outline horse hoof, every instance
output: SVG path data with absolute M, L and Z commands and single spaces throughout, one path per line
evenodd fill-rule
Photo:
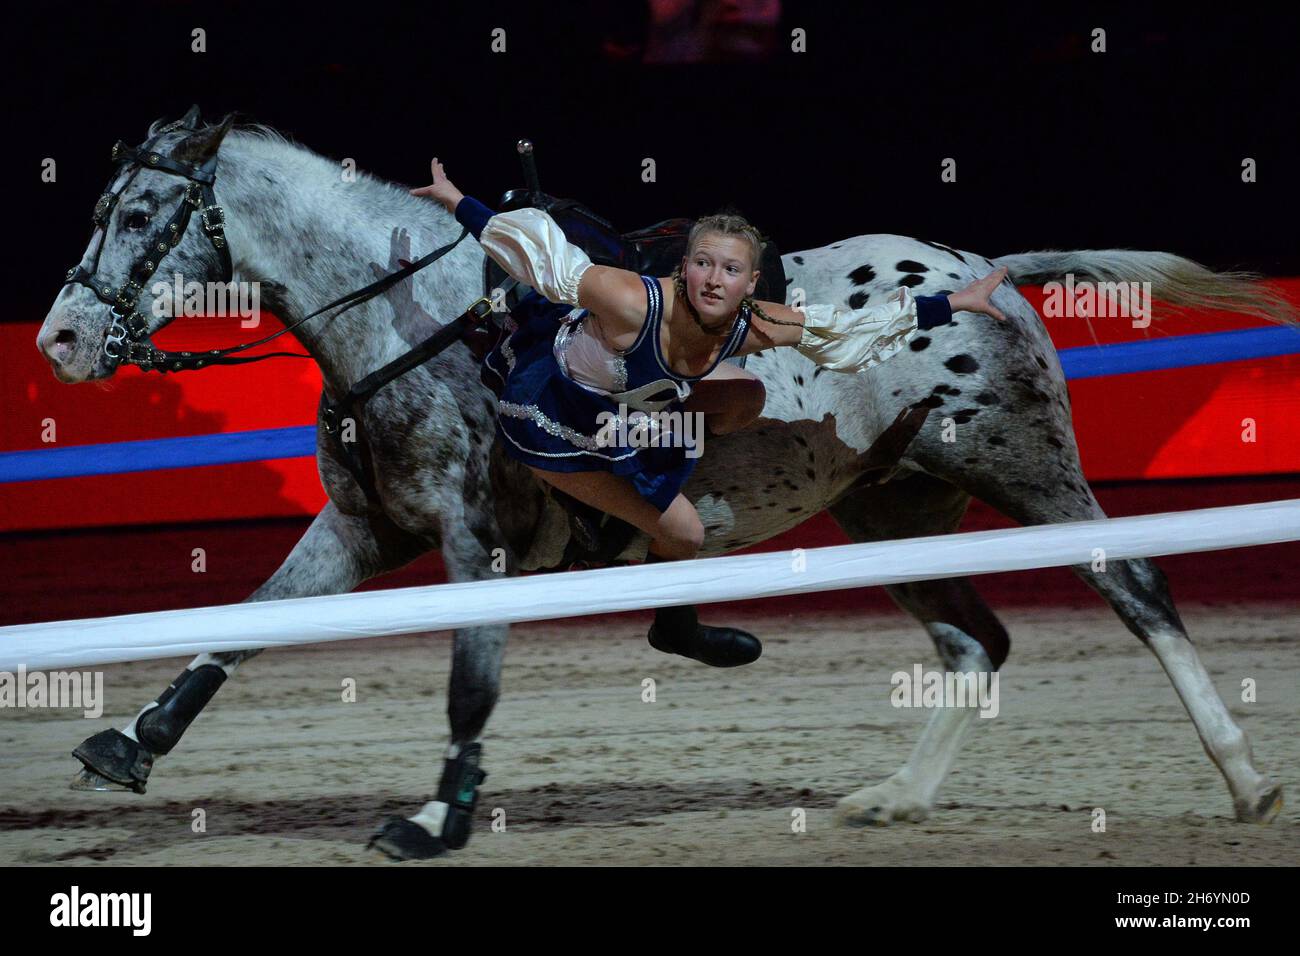
M 834 808 L 833 821 L 839 827 L 887 826 L 896 822 L 920 823 L 929 816 L 929 806 L 914 795 L 908 785 L 894 776 L 878 785 L 862 789 L 839 800 Z
M 72 788 L 83 790 L 128 790 L 141 794 L 145 793 L 147 780 L 153 765 L 153 754 L 136 741 L 115 729 L 110 729 L 89 737 L 72 752 L 83 763 L 85 771 L 73 781 Z
M 69 789 L 77 791 L 127 792 L 137 792 L 131 787 L 117 783 L 91 770 L 83 768 L 72 780 L 69 784 Z
M 433 836 L 418 824 L 402 817 L 392 817 L 372 836 L 366 848 L 378 850 L 390 858 L 399 861 L 435 858 L 447 852 L 447 846 L 440 837 Z
M 1281 784 L 1276 784 L 1269 788 L 1252 804 L 1238 802 L 1236 809 L 1237 822 L 1267 824 L 1273 821 L 1279 813 L 1283 804 L 1283 792 Z

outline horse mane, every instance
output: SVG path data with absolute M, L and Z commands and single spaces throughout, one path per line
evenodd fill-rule
M 305 145 L 269 125 L 251 120 L 237 120 L 231 127 L 231 132 L 237 132 L 244 133 L 297 149 L 309 152 L 316 152 Z M 211 129 L 215 124 L 204 124 L 201 129 Z
M 236 134 L 272 145 L 284 147 L 292 151 L 295 159 L 307 164 L 327 164 L 333 170 L 337 170 L 341 160 L 311 147 L 268 124 L 256 121 L 238 111 L 233 111 L 235 119 L 230 128 L 229 135 Z M 385 200 L 396 201 L 400 206 L 414 210 L 428 210 L 429 204 L 425 201 L 409 195 L 409 185 L 389 179 L 358 166 L 355 171 L 356 181 L 372 188 L 381 188 Z M 221 122 L 201 122 L 196 131 L 215 128 Z

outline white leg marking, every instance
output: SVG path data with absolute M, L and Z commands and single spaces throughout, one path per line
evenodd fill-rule
M 425 804 L 417 814 L 409 818 L 413 822 L 419 825 L 433 837 L 441 837 L 443 826 L 449 807 L 446 803 L 434 801 Z
M 418 813 L 408 819 L 425 829 L 431 836 L 441 837 L 445 819 L 450 806 L 444 802 L 435 800 L 425 804 Z M 445 759 L 454 760 L 459 755 L 461 747 L 452 741 L 448 746 Z
M 834 821 L 841 825 L 886 825 L 895 821 L 920 822 L 928 816 L 939 789 L 950 770 L 965 738 L 978 714 L 975 708 L 937 708 L 927 724 L 907 763 L 893 775 L 880 784 L 858 790 L 836 803 Z M 939 647 L 950 649 L 944 665 L 953 670 L 964 672 L 993 672 L 991 662 L 979 643 L 955 627 L 939 622 L 925 625 Z
M 1243 822 L 1270 822 L 1281 808 L 1281 787 L 1258 772 L 1253 765 L 1253 756 L 1247 736 L 1235 722 L 1215 688 L 1192 644 L 1183 634 L 1173 631 L 1159 631 L 1148 635 L 1149 645 L 1167 674 L 1194 724 L 1206 752 L 1223 773 L 1233 798 L 1237 819 Z

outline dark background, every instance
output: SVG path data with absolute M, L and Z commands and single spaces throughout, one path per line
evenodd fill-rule
M 7 288 L 19 298 L 7 320 L 41 320 L 89 236 L 91 208 L 109 172 L 108 149 L 117 137 L 137 144 L 155 117 L 175 118 L 195 101 L 211 121 L 234 109 L 332 157 L 352 156 L 361 168 L 403 184 L 427 183 L 429 156 L 438 155 L 460 188 L 491 203 L 522 181 L 513 145 L 521 135 L 535 139 L 543 189 L 580 199 L 625 229 L 734 204 L 787 252 L 870 232 L 902 233 L 994 255 L 1037 248 L 1159 248 L 1220 268 L 1245 267 L 1271 275 L 1300 275 L 1294 216 L 1297 206 L 1297 12 L 1239 3 L 1240 12 L 1070 5 L 1051 9 L 782 3 L 780 30 L 807 29 L 808 53 L 792 54 L 786 38 L 769 62 L 670 66 L 611 60 L 608 49 L 634 47 L 647 19 L 644 3 L 428 3 L 413 5 L 147 2 L 40 5 L 10 23 L 7 165 L 12 165 L 10 240 L 23 248 L 7 255 Z M 40 162 L 47 155 L 59 161 L 59 184 L 40 183 Z M 1259 183 L 1240 182 L 1241 157 L 1257 159 Z M 1108 53 L 1089 53 L 1090 30 L 1107 29 Z M 207 29 L 208 53 L 190 53 L 190 29 Z M 489 52 L 490 30 L 506 28 L 508 53 Z M 958 183 L 940 182 L 940 160 L 957 158 Z M 641 159 L 657 159 L 658 183 L 640 182 Z

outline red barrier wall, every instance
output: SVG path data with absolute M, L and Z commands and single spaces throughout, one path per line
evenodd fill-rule
M 1300 473 L 1300 355 L 1275 358 L 1078 381 L 1070 384 L 1075 426 L 1089 480 Z M 0 398 L 7 413 L 0 418 L 0 451 L 42 448 L 42 430 L 53 421 L 60 446 L 228 432 L 312 424 L 320 390 L 319 372 L 309 360 L 279 358 L 244 366 L 211 367 L 200 372 L 162 375 L 126 369 L 107 382 L 70 387 L 56 381 L 34 345 L 39 323 L 0 324 L 0 348 L 5 356 Z M 311 457 L 240 464 L 0 485 L 0 531 L 182 522 L 315 514 L 326 501 Z M 1047 319 L 1057 348 L 1112 342 L 1258 326 L 1259 321 L 1212 312 L 1154 321 L 1148 329 L 1133 329 L 1129 319 Z M 281 327 L 267 314 L 258 329 L 241 329 L 238 319 L 185 319 L 164 330 L 154 341 L 164 349 L 199 349 L 258 339 Z M 1300 278 L 1274 283 L 1292 302 L 1300 302 Z M 1243 444 L 1241 421 L 1249 417 L 1256 421 L 1257 441 Z M 287 334 L 263 350 L 301 351 Z M 1041 289 L 1022 290 L 1041 311 Z

